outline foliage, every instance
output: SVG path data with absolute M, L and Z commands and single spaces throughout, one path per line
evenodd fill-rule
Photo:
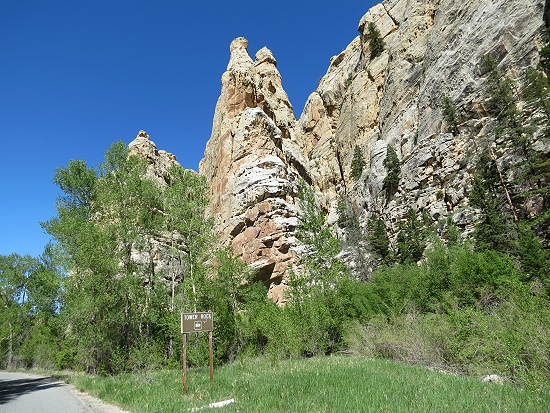
M 474 237 L 477 250 L 493 250 L 505 253 L 513 251 L 513 241 L 516 237 L 515 233 L 515 229 L 511 221 L 510 214 L 502 207 L 506 204 L 502 197 L 500 189 L 500 183 L 497 178 L 496 166 L 493 160 L 485 155 L 480 159 L 473 182 L 469 200 L 471 205 L 481 210 L 481 217 L 476 226 Z
M 390 250 L 389 243 L 389 239 L 387 234 L 387 230 L 384 222 L 378 214 L 372 214 L 368 222 L 367 230 L 368 232 L 367 239 L 372 250 L 380 256 L 384 263 L 388 257 L 389 259 Z
M 361 177 L 365 166 L 365 162 L 361 148 L 357 144 L 354 149 L 353 159 L 351 165 L 351 175 L 355 181 L 358 181 Z
M 543 246 L 540 239 L 536 235 L 531 226 L 527 223 L 520 223 L 518 231 L 518 252 L 524 277 L 527 282 L 532 282 L 541 281 L 546 288 L 546 293 L 550 298 L 550 251 Z
M 57 337 L 59 330 L 58 312 L 62 303 L 61 290 L 61 275 L 52 263 L 53 255 L 52 246 L 48 244 L 41 259 L 13 254 L 6 256 L 0 256 L 0 368 L 15 368 L 39 366 L 43 367 L 54 367 L 58 342 Z
M 427 245 L 428 232 L 426 226 L 426 222 L 423 217 L 419 217 L 417 212 L 411 208 L 407 212 L 404 220 L 398 224 L 397 245 L 398 254 L 400 262 L 404 263 L 409 262 L 415 262 L 421 259 L 424 251 Z
M 341 228 L 347 228 L 350 224 L 350 218 L 348 201 L 346 195 L 342 195 L 338 197 L 337 204 L 338 226 Z
M 302 180 L 299 186 L 299 206 L 303 212 L 297 229 L 298 237 L 305 247 L 307 252 L 303 259 L 306 271 L 298 277 L 301 284 L 304 285 L 312 281 L 317 283 L 326 281 L 329 285 L 345 274 L 345 267 L 340 261 L 337 256 L 341 249 L 340 242 L 332 233 L 330 229 L 325 224 L 325 219 L 324 212 L 316 206 L 313 189 Z
M 512 80 L 499 68 L 498 62 L 488 55 L 483 58 L 481 63 L 482 69 L 488 73 L 488 93 L 490 97 L 486 105 L 487 111 L 499 121 L 495 131 L 497 138 L 502 136 L 511 141 L 519 147 L 524 154 L 527 153 L 530 139 L 529 132 L 523 125 L 521 112 L 518 108 L 516 96 L 518 93 Z
M 369 43 L 370 53 L 370 61 L 381 55 L 385 47 L 385 43 L 381 36 L 380 32 L 376 26 L 373 22 L 369 22 L 367 29 L 367 33 L 365 37 L 366 41 Z
M 453 134 L 458 133 L 458 125 L 462 122 L 462 118 L 455 104 L 449 96 L 445 96 L 442 101 L 443 111 L 443 117 L 449 126 L 449 127 Z
M 531 68 L 527 73 L 526 78 L 526 85 L 523 94 L 529 108 L 535 112 L 531 119 L 532 129 L 536 127 L 540 129 L 540 134 L 538 138 L 547 145 L 550 141 L 550 82 L 546 73 Z M 521 182 L 528 185 L 530 189 L 524 193 L 520 199 L 524 199 L 529 196 L 542 197 L 546 205 L 546 210 L 550 202 L 550 187 L 547 182 L 550 176 L 550 160 L 548 154 L 543 151 L 537 150 L 530 150 L 527 153 L 522 173 L 520 174 L 519 179 Z M 541 59 L 541 65 L 544 64 L 544 71 L 550 67 L 547 60 Z M 550 46 L 546 45 L 541 52 L 548 49 Z
M 197 303 L 200 299 L 195 280 L 202 278 L 202 287 L 206 286 L 205 254 L 208 250 L 211 224 L 202 218 L 206 200 L 204 180 L 180 167 L 170 170 L 170 186 L 162 193 L 156 183 L 146 177 L 146 162 L 134 156 L 129 156 L 126 146 L 121 142 L 116 142 L 106 151 L 104 162 L 95 170 L 72 160 L 67 168 L 58 168 L 55 179 L 65 194 L 58 203 L 58 216 L 42 225 L 55 238 L 64 252 L 67 268 L 71 273 L 65 284 L 65 308 L 61 315 L 66 325 L 64 340 L 64 348 L 58 363 L 83 368 L 94 373 L 113 373 L 135 368 L 173 363 L 178 357 L 180 347 L 176 344 L 179 329 L 174 321 L 179 310 L 189 309 L 188 303 Z M 169 274 L 164 274 L 154 261 L 155 248 L 154 237 L 163 232 L 171 235 Z M 170 279 L 168 283 L 161 282 L 162 278 Z
M 387 190 L 389 194 L 393 194 L 397 190 L 400 178 L 400 173 L 401 165 L 399 159 L 395 150 L 392 145 L 388 145 L 385 160 L 384 158 L 383 164 L 387 171 L 387 174 L 383 181 L 384 186 Z
M 268 306 L 262 307 L 253 321 L 259 341 L 264 342 L 265 351 L 273 357 L 306 355 L 311 356 L 335 351 L 342 346 L 344 310 L 342 298 L 339 293 L 339 285 L 347 279 L 347 269 L 337 256 L 342 249 L 338 240 L 325 225 L 324 212 L 316 205 L 314 191 L 303 181 L 299 182 L 299 205 L 302 212 L 297 232 L 305 252 L 301 259 L 300 268 L 291 274 L 286 293 L 288 297 L 284 307 Z
M 449 247 L 437 243 L 427 254 L 420 266 L 414 263 L 379 268 L 366 286 L 380 300 L 370 317 L 350 330 L 350 342 L 359 351 L 367 355 L 425 364 L 475 375 L 484 375 L 497 372 L 510 380 L 539 386 L 550 384 L 547 368 L 550 364 L 548 343 L 545 338 L 550 327 L 547 296 L 531 294 L 529 286 L 511 258 L 503 254 L 492 251 L 473 252 L 468 245 Z

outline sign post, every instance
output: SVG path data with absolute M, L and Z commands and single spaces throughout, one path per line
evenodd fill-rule
M 213 382 L 213 344 L 212 340 L 213 322 L 213 316 L 212 312 L 197 312 L 195 313 L 181 313 L 182 352 L 182 370 L 183 374 L 182 381 L 184 394 L 186 394 L 187 386 L 186 337 L 187 333 L 195 333 L 205 331 L 209 332 L 209 350 L 210 372 L 210 382 Z

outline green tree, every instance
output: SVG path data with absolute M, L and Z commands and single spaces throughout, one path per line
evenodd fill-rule
M 339 322 L 340 316 L 340 303 L 337 292 L 342 282 L 349 278 L 348 270 L 338 257 L 341 250 L 341 245 L 339 241 L 325 224 L 325 217 L 323 211 L 316 204 L 313 189 L 302 180 L 299 183 L 299 205 L 302 212 L 299 225 L 297 231 L 299 240 L 304 248 L 304 252 L 300 259 L 302 267 L 299 273 L 292 273 L 288 292 L 288 303 L 284 313 L 289 318 L 292 326 L 302 326 L 296 330 L 292 330 L 302 354 L 316 355 L 333 350 L 341 343 L 342 331 L 342 326 Z
M 455 104 L 452 99 L 447 96 L 445 96 L 442 101 L 443 113 L 444 120 L 445 120 L 453 134 L 458 134 L 458 125 L 461 123 L 462 119 Z
M 370 52 L 370 61 L 381 55 L 385 47 L 385 43 L 381 36 L 380 32 L 376 26 L 373 22 L 369 22 L 367 29 L 366 39 L 369 44 Z
M 514 239 L 518 239 L 510 216 L 503 207 L 507 204 L 502 198 L 498 176 L 494 161 L 486 155 L 483 155 L 479 162 L 476 174 L 475 173 L 469 199 L 471 205 L 481 210 L 481 217 L 476 226 L 474 233 L 475 244 L 478 251 L 489 250 L 499 251 L 508 254 L 514 251 Z
M 48 245 L 41 259 L 15 254 L 0 257 L 0 367 L 8 368 L 33 366 L 50 368 L 54 367 L 59 333 L 58 313 L 61 302 L 61 275 L 49 261 L 51 245 Z
M 420 260 L 427 245 L 427 236 L 428 234 L 425 222 L 419 218 L 418 214 L 414 209 L 409 209 L 406 214 L 405 220 L 399 223 L 399 231 L 397 235 L 397 246 L 400 262 L 404 263 L 411 262 L 416 262 Z
M 362 151 L 360 147 L 356 145 L 354 149 L 353 159 L 351 165 L 351 175 L 356 182 L 361 178 L 365 165 L 365 163 Z
M 377 253 L 382 259 L 384 263 L 388 257 L 389 259 L 390 251 L 389 240 L 385 223 L 378 214 L 372 214 L 368 222 L 367 227 L 368 234 L 367 239 L 371 248 L 373 252 Z
M 389 194 L 393 194 L 397 190 L 400 178 L 400 171 L 401 167 L 399 159 L 395 150 L 392 145 L 388 145 L 385 160 L 384 158 L 383 164 L 387 171 L 387 174 L 383 181 L 384 186 L 387 190 Z
M 75 352 L 78 364 L 93 372 L 111 372 L 125 369 L 132 353 L 141 345 L 153 343 L 158 327 L 155 322 L 158 308 L 162 308 L 162 302 L 153 302 L 162 298 L 163 285 L 157 282 L 152 258 L 150 240 L 163 221 L 160 189 L 150 180 L 145 177 L 146 163 L 134 156 L 129 156 L 123 142 L 116 142 L 107 150 L 104 161 L 96 171 L 86 167 L 83 162 L 78 162 L 79 168 L 74 168 L 75 162 L 70 162 L 68 167 L 58 169 L 55 177 L 65 177 L 62 181 L 55 179 L 65 194 L 57 204 L 58 216 L 42 225 L 58 242 L 66 256 L 67 268 L 71 274 L 65 282 L 65 306 L 63 316 L 67 324 L 65 340 Z
M 507 76 L 498 66 L 498 62 L 488 55 L 481 60 L 482 71 L 488 72 L 488 89 L 489 99 L 486 105 L 488 112 L 496 118 L 498 122 L 495 132 L 497 138 L 501 136 L 515 143 L 519 147 L 523 154 L 527 154 L 530 137 L 530 133 L 529 129 L 525 128 L 522 121 L 522 115 L 517 106 L 517 91 L 511 78 Z

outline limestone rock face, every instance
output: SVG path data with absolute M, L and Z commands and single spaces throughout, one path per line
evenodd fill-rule
M 365 225 L 373 211 L 379 213 L 390 227 L 390 235 L 395 234 L 397 225 L 408 208 L 427 213 L 435 221 L 451 218 L 467 234 L 472 231 L 477 214 L 469 208 L 467 195 L 474 168 L 495 123 L 483 107 L 487 97 L 487 76 L 480 72 L 480 63 L 485 54 L 494 57 L 510 76 L 520 82 L 527 68 L 536 64 L 541 35 L 544 29 L 543 17 L 544 1 L 470 0 L 458 2 L 450 0 L 428 0 L 420 2 L 401 0 L 387 0 L 369 10 L 359 23 L 359 36 L 341 53 L 331 59 L 330 65 L 318 88 L 309 98 L 295 133 L 298 146 L 303 149 L 314 184 L 322 195 L 319 200 L 330 211 L 334 211 L 337 197 L 345 194 Z M 397 193 L 389 199 L 383 192 L 383 181 L 387 172 L 382 164 L 389 144 L 396 150 L 401 164 L 401 176 Z M 451 98 L 464 118 L 457 134 L 449 131 L 442 114 L 442 100 L 446 96 Z M 370 22 L 377 27 L 385 43 L 384 53 L 371 60 L 369 43 L 366 39 Z M 350 177 L 354 146 L 359 146 L 365 156 L 366 166 L 361 179 L 356 182 Z M 497 154 L 500 163 L 509 162 L 507 151 L 503 150 Z
M 211 199 L 209 214 L 215 218 L 216 228 L 222 239 L 233 246 L 235 252 L 247 263 L 257 270 L 257 277 L 270 286 L 270 295 L 275 301 L 282 300 L 283 275 L 296 256 L 291 249 L 295 243 L 293 232 L 297 224 L 297 214 L 295 203 L 297 177 L 290 164 L 283 148 L 292 147 L 291 134 L 295 124 L 295 118 L 286 94 L 282 87 L 281 77 L 276 67 L 276 61 L 269 49 L 263 48 L 256 55 L 256 60 L 252 61 L 248 53 L 246 38 L 237 38 L 230 45 L 231 57 L 226 71 L 222 77 L 222 88 L 215 112 L 212 134 L 206 148 L 204 159 L 200 162 L 199 171 L 210 181 Z
M 377 213 L 384 219 L 393 240 L 399 223 L 410 208 L 429 216 L 434 222 L 451 220 L 468 236 L 480 214 L 468 205 L 468 192 L 479 156 L 488 145 L 494 149 L 499 165 L 514 163 L 512 148 L 487 144 L 496 123 L 485 108 L 488 84 L 486 73 L 482 73 L 480 61 L 489 54 L 519 86 L 527 69 L 536 65 L 548 8 L 544 0 L 386 0 L 370 9 L 358 23 L 359 35 L 339 54 L 331 59 L 328 70 L 317 88 L 309 97 L 300 119 L 296 121 L 281 82 L 275 59 L 268 49 L 260 49 L 253 61 L 247 53 L 247 40 L 240 38 L 233 40 L 229 65 L 222 78 L 222 91 L 216 107 L 212 134 L 199 168 L 211 184 L 210 213 L 215 216 L 219 233 L 268 283 L 279 284 L 289 263 L 293 263 L 294 231 L 297 224 L 296 183 L 299 175 L 313 184 L 321 206 L 328 212 L 328 226 L 336 222 L 337 197 L 346 196 L 359 218 L 360 226 L 365 227 L 371 214 Z M 387 172 L 383 164 L 388 146 L 394 147 L 400 162 L 400 181 L 395 193 L 387 197 L 383 182 Z M 442 103 L 444 96 L 452 99 L 463 118 L 457 130 L 451 130 L 444 120 Z M 368 39 L 370 22 L 375 25 L 385 43 L 384 52 L 372 59 Z M 351 177 L 351 163 L 356 145 L 362 150 L 366 164 L 361 178 L 356 181 Z

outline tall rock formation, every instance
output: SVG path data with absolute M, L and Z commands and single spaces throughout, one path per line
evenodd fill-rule
M 230 44 L 231 55 L 227 70 L 222 77 L 222 91 L 216 106 L 212 134 L 205 151 L 205 155 L 199 166 L 199 170 L 210 182 L 211 198 L 210 213 L 215 219 L 217 231 L 251 267 L 257 270 L 257 277 L 270 286 L 270 296 L 276 301 L 281 299 L 281 282 L 288 267 L 295 259 L 292 249 L 295 243 L 293 232 L 297 224 L 297 214 L 295 202 L 297 176 L 290 166 L 289 161 L 292 152 L 286 149 L 292 146 L 290 134 L 296 123 L 292 107 L 282 87 L 280 75 L 276 67 L 276 61 L 269 49 L 263 48 L 257 53 L 254 61 L 249 57 L 246 38 L 237 38 Z
M 493 57 L 503 71 L 521 86 L 527 68 L 537 65 L 547 7 L 543 0 L 387 0 L 369 10 L 358 24 L 359 35 L 338 55 L 332 58 L 327 72 L 309 98 L 299 121 L 295 120 L 272 55 L 266 48 L 260 50 L 253 62 L 246 51 L 247 41 L 239 37 L 231 45 L 231 56 L 227 71 L 222 78 L 222 92 L 216 108 L 212 134 L 199 169 L 211 183 L 211 214 L 216 218 L 218 232 L 247 262 L 259 270 L 259 277 L 272 285 L 272 295 L 279 298 L 279 286 L 289 264 L 293 263 L 294 231 L 297 224 L 296 183 L 299 175 L 314 185 L 320 205 L 329 212 L 328 224 L 335 224 L 337 198 L 346 197 L 363 228 L 373 213 L 379 214 L 387 224 L 390 237 L 394 242 L 398 224 L 409 208 L 427 215 L 436 223 L 451 220 L 467 235 L 473 229 L 478 213 L 469 205 L 468 192 L 480 154 L 488 147 L 494 151 L 499 165 L 514 163 L 514 148 L 494 141 L 495 120 L 486 109 L 488 81 L 479 64 L 485 55 Z M 401 165 L 399 185 L 390 197 L 385 190 L 383 181 L 387 173 L 383 163 L 389 145 L 396 150 Z M 448 96 L 462 115 L 462 122 L 455 131 L 444 121 L 442 102 Z M 360 180 L 351 178 L 351 163 L 356 145 L 363 151 L 366 165 Z M 384 51 L 377 57 L 371 56 L 369 38 L 370 22 L 377 28 L 385 44 Z
M 129 145 L 128 149 L 130 155 L 134 155 L 146 161 L 147 163 L 147 177 L 151 179 L 159 185 L 159 187 L 164 188 L 168 182 L 169 178 L 169 169 L 175 165 L 180 166 L 175 155 L 164 150 L 158 150 L 155 144 L 150 138 L 146 131 L 140 130 L 137 136 Z

